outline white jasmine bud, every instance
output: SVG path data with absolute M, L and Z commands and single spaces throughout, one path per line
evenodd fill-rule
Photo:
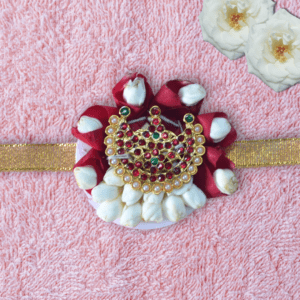
M 78 122 L 77 124 L 77 128 L 80 133 L 87 133 L 93 131 L 94 131 L 103 127 L 102 123 L 98 120 L 98 119 L 86 116 L 82 116 Z
M 117 198 L 121 193 L 121 188 L 120 188 L 116 186 L 107 185 L 105 182 L 101 182 L 100 184 L 93 188 L 91 194 L 94 202 L 101 202 L 113 200 Z
M 231 126 L 227 119 L 225 118 L 214 118 L 211 125 L 210 137 L 212 138 L 214 143 L 216 143 L 220 142 L 228 135 L 231 130 Z
M 170 195 L 170 196 L 164 199 L 162 203 L 163 210 L 166 217 L 172 222 L 176 222 L 182 219 L 186 216 L 186 209 L 183 201 L 181 197 L 172 195 Z
M 153 193 L 144 194 L 144 198 L 143 198 L 145 202 L 153 203 L 158 204 L 160 204 L 163 198 L 165 193 L 163 192 L 161 192 L 161 193 L 157 195 Z
M 142 211 L 142 207 L 140 203 L 135 203 L 134 205 L 130 205 L 130 206 L 125 205 L 124 210 L 123 208 L 122 214 L 120 220 L 120 224 L 124 226 L 130 227 L 134 227 L 138 225 L 142 219 L 141 220 Z
M 174 195 L 181 195 L 183 194 L 191 188 L 193 184 L 193 179 L 191 179 L 188 183 L 184 184 L 183 185 L 181 188 L 177 189 L 173 189 L 173 191 L 169 194 Z
M 192 106 L 196 104 L 206 96 L 206 92 L 204 88 L 199 84 L 190 84 L 186 86 L 185 86 L 180 89 L 178 94 L 181 100 L 181 102 L 188 106 Z
M 193 184 L 190 190 L 186 191 L 182 196 L 185 204 L 193 208 L 194 209 L 196 209 L 204 206 L 206 202 L 206 197 L 202 190 L 197 187 L 197 186 Z
M 151 222 L 156 222 L 158 223 L 163 221 L 162 208 L 161 204 L 157 204 L 148 202 L 144 202 L 142 208 L 142 216 L 145 221 L 146 222 L 153 221 Z
M 136 106 L 140 106 L 144 103 L 146 96 L 146 90 L 144 82 L 144 79 L 138 77 L 133 80 L 134 81 L 130 80 L 129 81 L 124 89 L 123 94 L 124 99 L 125 99 L 128 104 Z
M 103 179 L 107 185 L 118 186 L 124 186 L 124 183 L 121 176 L 118 176 L 115 172 L 115 168 L 111 167 L 110 167 L 105 174 L 104 178 Z
M 213 175 L 215 183 L 218 189 L 223 193 L 229 195 L 233 194 L 238 188 L 238 181 L 234 173 L 229 169 L 217 169 L 214 173 Z
M 97 210 L 97 215 L 103 220 L 107 222 L 111 222 L 115 220 L 120 217 L 122 213 L 123 207 L 124 206 L 121 200 L 121 197 L 119 197 L 115 199 L 116 200 L 102 202 Z
M 76 167 L 74 170 L 74 175 L 79 188 L 83 189 L 88 190 L 96 186 L 97 182 L 97 174 L 94 168 L 90 166 L 86 166 L 82 167 Z
M 142 192 L 138 190 L 134 190 L 131 185 L 132 184 L 125 184 L 122 196 L 122 201 L 126 203 L 126 205 L 132 205 L 137 202 L 139 201 L 143 194 Z

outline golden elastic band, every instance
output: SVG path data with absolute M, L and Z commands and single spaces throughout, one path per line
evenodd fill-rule
M 0 145 L 0 171 L 71 171 L 75 163 L 75 155 L 76 143 L 68 143 L 64 144 L 26 144 Z M 261 140 L 253 141 L 244 141 L 236 142 L 231 146 L 226 149 L 226 154 L 228 158 L 234 162 L 237 168 L 243 168 L 264 167 L 275 166 L 296 165 L 300 164 L 300 138 L 293 138 L 291 139 Z

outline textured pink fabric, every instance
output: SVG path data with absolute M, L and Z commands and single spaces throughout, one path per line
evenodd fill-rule
M 147 232 L 137 231 L 105 223 L 98 218 L 82 191 L 78 189 L 72 173 L 0 173 L 0 299 L 221 299 L 300 299 L 300 167 L 287 167 L 237 170 L 241 188 L 234 196 L 218 198 L 208 202 L 205 208 L 197 211 L 188 218 L 169 228 Z M 248 72 L 245 58 L 230 61 L 202 39 L 198 16 L 202 8 L 202 0 L 177 1 L 111 0 L 10 1 L 0 0 L 0 135 L 1 143 L 38 143 L 75 142 L 70 130 L 81 113 L 90 106 L 97 104 L 113 105 L 111 90 L 126 72 L 139 72 L 147 76 L 155 94 L 166 81 L 177 78 L 200 82 L 208 93 L 203 105 L 204 113 L 220 110 L 227 114 L 237 130 L 239 139 L 300 137 L 300 84 L 278 95 Z M 300 1 L 279 0 L 276 8 L 285 7 L 299 17 Z

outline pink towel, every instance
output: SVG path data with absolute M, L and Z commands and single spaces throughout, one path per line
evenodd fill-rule
M 198 210 L 186 219 L 171 227 L 147 232 L 138 231 L 103 222 L 88 203 L 85 195 L 77 186 L 72 173 L 0 173 L 0 299 L 11 299 L 116 299 L 120 300 L 139 299 L 277 299 L 283 300 L 300 299 L 300 166 L 237 170 L 240 188 L 234 196 L 218 198 L 208 202 L 205 208 Z M 300 84 L 277 95 L 255 76 L 247 73 L 246 58 L 230 61 L 209 44 L 203 41 L 198 20 L 203 1 L 155 0 L 70 0 L 48 1 L 0 0 L 0 143 L 63 143 L 76 141 L 71 135 L 71 128 L 85 109 L 94 104 L 113 105 L 111 90 L 126 72 L 136 71 L 146 75 L 155 93 L 168 80 L 179 78 L 199 82 L 208 90 L 202 112 L 222 111 L 228 114 L 238 133 L 238 139 L 256 139 L 300 137 Z M 300 1 L 278 0 L 276 11 L 283 6 L 299 18 Z

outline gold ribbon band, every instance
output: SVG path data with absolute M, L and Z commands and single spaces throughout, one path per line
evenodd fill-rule
M 75 155 L 76 143 L 68 143 L 66 144 L 26 144 L 4 145 L 0 145 L 0 171 L 71 171 L 75 163 Z M 290 139 L 263 140 L 251 141 L 244 141 L 236 142 L 231 146 L 226 149 L 226 154 L 228 158 L 234 162 L 237 168 L 246 168 L 274 166 L 295 165 L 300 164 L 300 139 L 294 138 Z

